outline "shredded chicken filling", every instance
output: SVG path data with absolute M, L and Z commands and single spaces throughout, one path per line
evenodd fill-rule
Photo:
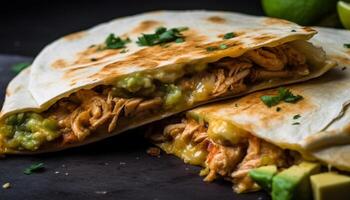
M 146 136 L 152 141 L 168 153 L 177 155 L 189 163 L 203 166 L 204 168 L 200 174 L 205 176 L 204 181 L 214 181 L 218 176 L 233 182 L 233 188 L 235 192 L 239 193 L 260 190 L 259 186 L 249 177 L 248 172 L 252 169 L 267 165 L 275 165 L 280 168 L 284 168 L 293 164 L 296 160 L 291 156 L 289 151 L 283 150 L 276 146 L 260 139 L 250 134 L 243 135 L 245 137 L 240 137 L 240 141 L 234 144 L 228 143 L 223 144 L 215 142 L 212 138 L 208 136 L 208 124 L 204 122 L 200 123 L 192 119 L 184 119 L 179 123 L 165 125 L 164 131 L 152 127 Z M 204 154 L 207 155 L 198 161 L 196 154 Z M 192 148 L 194 149 L 189 156 L 187 150 Z
M 165 83 L 148 76 L 142 76 L 128 77 L 114 85 L 99 86 L 90 90 L 81 90 L 73 94 L 69 97 L 59 101 L 48 110 L 40 114 L 45 118 L 49 118 L 57 120 L 58 124 L 58 131 L 62 136 L 63 144 L 78 142 L 83 140 L 90 134 L 98 129 L 104 129 L 110 133 L 115 130 L 120 120 L 131 120 L 136 117 L 148 116 L 161 113 L 169 109 L 180 110 L 202 101 L 224 96 L 241 93 L 246 90 L 248 86 L 260 81 L 266 81 L 278 78 L 283 78 L 308 75 L 309 71 L 305 56 L 292 47 L 288 43 L 277 47 L 269 48 L 265 47 L 247 52 L 240 57 L 236 58 L 225 57 L 214 63 L 209 63 L 207 67 L 201 71 L 193 73 L 194 72 L 183 73 L 171 84 Z M 10 138 L 17 135 L 13 132 Z

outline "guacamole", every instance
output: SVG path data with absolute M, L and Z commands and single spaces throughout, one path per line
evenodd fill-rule
M 39 114 L 33 113 L 21 113 L 8 116 L 5 121 L 0 124 L 0 133 L 5 139 L 5 146 L 12 149 L 16 149 L 20 150 L 24 149 L 28 150 L 33 151 L 37 150 L 42 144 L 55 139 L 61 135 L 58 130 L 58 126 L 57 121 L 51 118 L 45 118 Z

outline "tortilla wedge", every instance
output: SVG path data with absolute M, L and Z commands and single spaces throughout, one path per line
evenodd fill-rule
M 174 114 L 205 103 L 242 95 L 259 90 L 307 80 L 320 76 L 333 67 L 335 63 L 327 58 L 321 48 L 317 48 L 307 41 L 317 32 L 313 29 L 282 20 L 224 12 L 204 11 L 158 11 L 119 19 L 61 38 L 44 48 L 29 68 L 13 79 L 7 89 L 5 102 L 1 112 L 0 153 L 38 153 L 58 150 L 89 143 L 117 134 L 121 132 Z
M 343 45 L 350 37 L 350 31 L 315 27 L 319 33 L 310 41 L 315 44 L 322 46 L 329 57 L 337 61 L 339 66 L 331 70 L 323 77 L 303 83 L 291 85 L 286 88 L 272 89 L 256 92 L 243 97 L 202 106 L 188 111 L 177 119 L 167 119 L 159 124 L 155 124 L 147 135 L 152 141 L 167 153 L 176 155 L 188 163 L 205 167 L 201 174 L 207 176 L 204 180 L 211 181 L 220 176 L 233 182 L 235 191 L 239 193 L 254 191 L 260 188 L 248 177 L 249 170 L 273 164 L 282 170 L 303 160 L 314 161 L 346 171 L 350 172 L 350 83 L 350 50 Z M 287 96 L 294 98 L 300 94 L 299 100 L 291 103 L 285 99 L 274 105 L 269 105 L 261 99 L 265 96 L 276 96 L 280 93 L 286 93 L 291 92 Z

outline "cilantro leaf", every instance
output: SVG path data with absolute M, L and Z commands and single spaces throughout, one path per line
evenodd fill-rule
M 279 87 L 281 88 L 278 88 L 278 95 L 274 96 L 267 96 L 269 95 L 261 96 L 260 98 L 263 102 L 263 103 L 269 107 L 270 107 L 274 106 L 278 104 L 282 101 L 289 103 L 295 103 L 304 98 L 300 95 L 295 95 L 288 89 L 283 87 Z
M 115 37 L 115 36 L 112 32 L 107 38 L 105 41 L 105 49 L 116 49 L 125 48 L 125 44 L 130 42 L 131 40 L 128 38 L 127 38 L 124 40 L 119 37 Z
M 299 114 L 295 115 L 293 117 L 294 121 L 295 120 L 300 118 L 302 116 Z
M 226 33 L 223 37 L 225 39 L 230 39 L 236 36 L 235 35 L 233 32 L 228 32 L 230 33 Z
M 40 170 L 44 169 L 44 163 L 37 163 L 33 164 L 27 168 L 23 171 L 24 174 L 29 175 L 33 173 L 34 172 L 36 172 Z
M 214 46 L 210 46 L 205 49 L 209 52 L 214 51 L 220 49 L 218 47 Z
M 344 46 L 344 48 L 350 48 L 350 43 L 345 43 Z
M 220 44 L 219 47 L 219 49 L 224 50 L 222 49 L 227 49 L 229 47 L 225 44 Z
M 155 30 L 155 33 L 151 34 L 142 34 L 142 36 L 138 37 L 137 45 L 142 46 L 152 46 L 160 44 L 162 44 L 175 41 L 177 43 L 181 43 L 185 41 L 184 37 L 181 33 L 181 32 L 189 29 L 186 27 L 168 29 L 164 27 L 160 27 Z
M 292 123 L 292 125 L 300 125 L 300 123 L 299 122 L 296 122 Z
M 278 96 L 271 96 L 265 95 L 267 96 L 261 96 L 260 98 L 263 102 L 263 103 L 269 107 L 271 107 L 277 105 L 280 101 L 280 97 Z
M 18 63 L 14 65 L 11 67 L 11 71 L 12 71 L 17 74 L 21 72 L 23 70 L 31 65 L 31 63 L 29 62 L 20 62 L 22 63 Z

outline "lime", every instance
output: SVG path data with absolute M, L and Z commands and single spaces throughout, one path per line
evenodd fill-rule
M 340 20 L 345 28 L 350 30 L 350 3 L 347 3 L 343 1 L 339 1 L 337 5 L 337 6 L 338 13 Z
M 336 5 L 337 0 L 262 0 L 262 5 L 264 10 L 267 15 L 273 17 L 286 19 L 297 23 L 303 25 L 310 25 L 315 22 L 321 18 L 325 15 L 333 11 L 335 11 Z

